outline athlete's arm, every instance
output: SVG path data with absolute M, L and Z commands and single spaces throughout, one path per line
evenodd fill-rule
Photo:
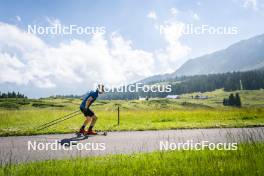
M 86 104 L 85 108 L 87 108 L 85 109 L 89 108 L 93 101 L 94 100 L 92 96 L 91 96 L 87 99 Z

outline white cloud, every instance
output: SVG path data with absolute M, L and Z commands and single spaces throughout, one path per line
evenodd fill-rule
M 23 77 L 21 80 L 21 74 L 20 70 L 23 70 L 25 66 L 21 61 L 14 56 L 10 56 L 9 54 L 5 53 L 0 53 L 0 63 L 1 67 L 0 74 L 0 78 L 1 82 L 15 82 L 20 85 L 23 84 Z
M 154 59 L 153 54 L 142 50 L 137 49 L 133 49 L 131 41 L 125 41 L 120 34 L 113 34 L 111 39 L 112 43 L 113 46 L 111 50 L 111 54 L 114 59 L 117 63 L 118 64 L 122 63 L 121 69 L 121 73 L 125 73 L 124 76 L 123 80 L 124 82 L 127 78 L 131 80 L 131 78 L 138 77 L 145 77 L 145 75 L 152 75 L 154 70 Z
M 49 24 L 52 26 L 56 26 L 61 24 L 61 21 L 59 19 L 55 18 L 46 17 L 46 20 L 48 23 Z
M 200 18 L 197 13 L 194 13 L 193 16 L 194 19 L 198 21 L 199 19 L 200 21 Z
M 257 0 L 243 0 L 243 7 L 245 8 L 249 8 L 254 10 L 258 10 L 258 7 Z
M 110 85 L 117 85 L 123 83 L 130 83 L 155 74 L 160 74 L 175 71 L 184 61 L 184 57 L 190 52 L 190 48 L 184 45 L 179 41 L 182 36 L 181 31 L 176 31 L 183 23 L 167 22 L 164 28 L 164 32 L 161 34 L 168 45 L 154 52 L 150 52 L 135 48 L 132 41 L 124 39 L 119 33 L 113 33 L 108 38 L 104 35 L 95 35 L 88 41 L 74 39 L 68 43 L 61 43 L 56 47 L 50 45 L 46 43 L 37 36 L 32 34 L 27 33 L 20 29 L 16 26 L 4 23 L 0 23 L 0 62 L 1 66 L 0 75 L 0 84 L 9 83 L 14 83 L 18 85 L 32 85 L 36 87 L 43 88 L 70 87 L 71 89 L 78 85 L 85 85 L 87 89 L 96 83 L 101 82 Z M 54 20 L 50 22 L 54 24 Z
M 58 82 L 63 82 L 63 84 L 87 83 L 87 86 L 91 86 L 96 82 L 103 82 L 107 84 L 117 84 L 136 81 L 137 80 L 153 74 L 154 68 L 154 61 L 153 54 L 139 49 L 134 49 L 132 41 L 126 41 L 120 34 L 113 34 L 109 40 L 109 42 L 103 35 L 94 35 L 90 41 L 86 42 L 79 40 L 73 40 L 67 44 L 62 43 L 57 47 L 53 47 L 48 45 L 35 35 L 29 34 L 24 32 L 15 26 L 2 23 L 0 25 L 0 60 L 1 66 L 0 75 L 0 83 L 13 83 L 27 85 L 29 82 L 38 87 L 45 88 L 54 88 Z
M 156 52 L 158 61 L 159 61 L 162 66 L 163 69 L 167 69 L 168 73 L 174 71 L 182 65 L 186 60 L 186 56 L 191 52 L 191 48 L 182 44 L 179 39 L 183 36 L 183 32 L 185 24 L 183 22 L 177 21 L 165 21 L 163 25 L 160 26 L 162 27 L 161 34 L 165 40 L 168 44 L 165 48 L 160 50 Z M 173 64 L 173 67 L 169 66 Z
M 157 19 L 157 15 L 156 15 L 155 11 L 150 11 L 147 15 L 148 18 L 156 20 Z
M 16 27 L 15 26 L 0 22 L 0 52 L 2 48 L 3 49 L 4 46 L 8 46 L 10 48 L 14 50 L 23 52 L 27 51 L 27 52 L 38 49 L 38 50 L 44 47 L 45 47 L 45 45 L 43 41 L 36 36 L 32 35 L 33 34 L 28 34 L 25 32 Z
M 16 16 L 16 20 L 20 22 L 22 21 L 20 20 L 22 20 L 20 16 Z
M 198 5 L 196 6 L 202 6 L 202 3 L 198 1 L 196 4 Z
M 175 16 L 180 12 L 175 8 L 171 8 L 170 11 L 170 13 L 174 16 Z

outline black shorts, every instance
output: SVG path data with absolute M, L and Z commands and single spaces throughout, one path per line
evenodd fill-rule
M 84 115 L 85 117 L 90 116 L 90 117 L 94 116 L 94 112 L 88 108 L 86 109 L 84 109 L 80 108 L 80 109 Z

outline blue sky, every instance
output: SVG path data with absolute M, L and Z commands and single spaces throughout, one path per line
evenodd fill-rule
M 165 1 L 159 0 L 115 0 L 111 1 L 103 0 L 94 1 L 88 0 L 56 0 L 52 1 L 14 0 L 5 1 L 0 0 L 0 55 L 2 70 L 0 78 L 0 91 L 19 90 L 32 97 L 48 96 L 54 94 L 81 94 L 98 82 L 102 82 L 110 85 L 132 82 L 151 75 L 167 73 L 174 71 L 188 59 L 209 53 L 225 48 L 231 44 L 263 33 L 264 0 L 256 0 L 190 1 L 169 0 Z M 72 35 L 68 36 L 46 35 L 35 35 L 26 33 L 28 25 L 50 26 L 54 21 L 64 26 L 70 25 L 87 26 L 105 26 L 106 32 L 103 36 L 95 37 L 91 35 Z M 214 27 L 237 27 L 237 34 L 218 34 L 185 35 L 172 31 L 181 25 L 191 24 L 195 26 L 208 25 Z M 161 26 L 167 26 L 163 34 L 157 29 Z M 81 63 L 75 65 L 74 59 Z M 7 35 L 13 36 L 10 40 Z

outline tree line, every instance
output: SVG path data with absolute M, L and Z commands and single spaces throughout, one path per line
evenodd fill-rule
M 55 98 L 53 99 L 59 98 L 57 99 L 62 98 L 78 98 L 78 99 L 82 97 L 81 95 L 76 95 L 70 94 L 72 95 L 58 95 L 48 97 L 50 98 Z
M 217 74 L 200 75 L 190 76 L 186 76 L 178 77 L 157 81 L 150 84 L 171 84 L 171 92 L 145 92 L 141 91 L 137 92 L 111 92 L 103 94 L 100 99 L 137 99 L 140 97 L 150 97 L 148 98 L 155 97 L 163 98 L 169 95 L 178 95 L 186 93 L 201 92 L 214 91 L 214 90 L 223 88 L 226 91 L 232 91 L 244 89 L 245 90 L 255 90 L 264 88 L 264 70 L 252 70 L 254 71 L 236 72 L 232 72 Z
M 26 95 L 19 93 L 21 92 L 15 92 L 14 91 L 5 93 L 0 92 L 0 98 L 27 98 L 27 96 L 24 96 Z

